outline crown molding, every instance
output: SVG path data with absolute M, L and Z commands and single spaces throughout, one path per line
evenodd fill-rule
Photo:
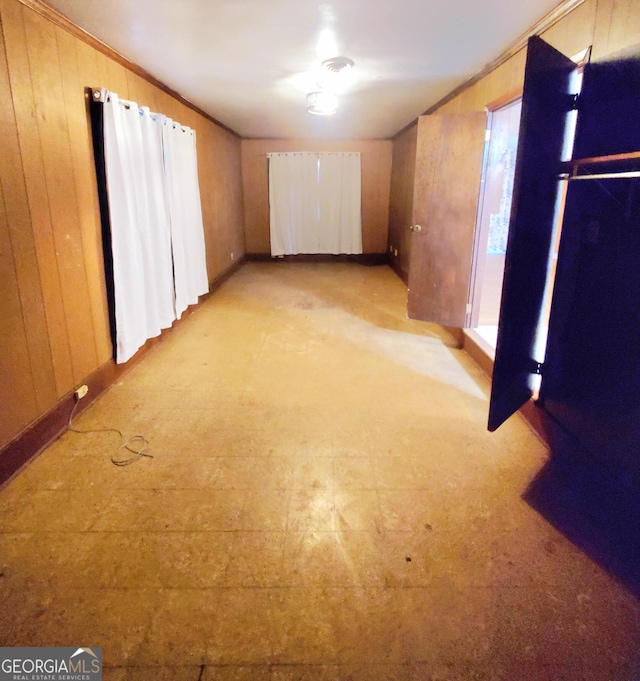
M 565 0 L 537 22 L 518 38 L 505 50 L 498 56 L 426 110 L 422 115 L 428 115 L 433 113 L 471 87 L 511 58 L 526 46 L 530 37 L 540 35 L 546 31 L 582 4 L 586 0 Z M 417 122 L 414 120 L 397 133 L 394 138 L 405 132 Z
M 204 111 L 199 107 L 165 84 L 141 67 L 130 60 L 126 57 L 107 45 L 90 33 L 77 25 L 68 18 L 41 0 L 17 0 L 24 6 L 30 9 L 59 27 L 65 30 L 161 90 L 216 125 L 240 139 L 240 134 Z

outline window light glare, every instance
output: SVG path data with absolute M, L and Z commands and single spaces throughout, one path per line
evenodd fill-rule
M 325 91 L 317 91 L 307 94 L 307 109 L 310 114 L 327 116 L 335 114 L 337 110 L 337 97 L 333 92 Z

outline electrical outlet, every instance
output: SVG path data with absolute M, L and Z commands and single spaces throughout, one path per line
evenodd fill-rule
M 78 401 L 83 398 L 88 394 L 88 387 L 85 383 L 76 389 L 74 393 L 74 397 L 76 401 Z

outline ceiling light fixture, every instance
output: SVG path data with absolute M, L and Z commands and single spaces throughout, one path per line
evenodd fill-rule
M 321 69 L 334 75 L 339 74 L 343 74 L 351 70 L 355 64 L 354 61 L 346 57 L 339 56 L 324 60 L 321 64 Z
M 307 110 L 310 114 L 328 116 L 336 113 L 338 101 L 337 97 L 333 92 L 322 90 L 307 94 Z
M 336 92 L 342 92 L 346 83 L 345 76 L 354 66 L 354 61 L 346 57 L 338 56 L 322 61 L 317 76 L 317 84 L 318 90 L 307 94 L 307 109 L 310 114 L 328 116 L 335 114 L 337 110 L 338 99 Z
M 328 59 L 321 62 L 320 67 L 317 73 L 317 80 L 319 89 L 328 90 L 338 94 L 344 91 L 349 85 L 352 79 L 352 70 L 354 66 L 354 61 L 348 58 L 339 56 Z

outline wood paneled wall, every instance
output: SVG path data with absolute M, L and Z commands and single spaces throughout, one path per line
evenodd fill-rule
M 196 130 L 209 279 L 216 279 L 232 266 L 231 252 L 237 261 L 244 253 L 240 139 L 63 28 L 15 0 L 0 0 L 0 273 L 3 294 L 0 298 L 0 383 L 4 402 L 0 414 L 0 449 L 30 424 L 53 408 L 59 400 L 112 358 L 99 215 L 86 87 L 106 87 L 127 98 L 166 114 Z
M 407 274 L 409 269 L 410 241 L 411 237 L 412 215 L 417 142 L 417 125 L 413 125 L 395 139 L 393 144 L 391 186 L 390 197 L 389 250 L 392 261 L 403 276 Z
M 640 44 L 640 2 L 636 0 L 587 0 L 540 35 L 544 40 L 565 54 L 572 56 L 592 44 L 592 59 L 597 60 Z M 489 104 L 514 91 L 521 90 L 523 85 L 526 50 L 522 49 L 486 76 L 438 109 L 438 113 L 481 111 Z M 403 185 L 407 167 L 415 156 L 415 124 L 395 137 L 394 142 L 391 194 L 392 216 L 411 214 L 410 204 L 412 195 Z M 408 271 L 410 241 L 403 234 L 404 225 L 391 219 L 389 233 L 390 244 L 398 248 L 398 256 L 393 258 L 394 265 L 406 276 Z
M 392 141 L 364 140 L 334 141 L 287 139 L 243 139 L 242 144 L 242 162 L 246 239 L 246 251 L 250 254 L 270 254 L 268 178 L 268 162 L 266 156 L 267 152 L 308 151 L 352 151 L 361 153 L 362 185 L 362 210 L 363 252 L 369 254 L 381 254 L 386 252 L 388 237 L 389 203 Z

